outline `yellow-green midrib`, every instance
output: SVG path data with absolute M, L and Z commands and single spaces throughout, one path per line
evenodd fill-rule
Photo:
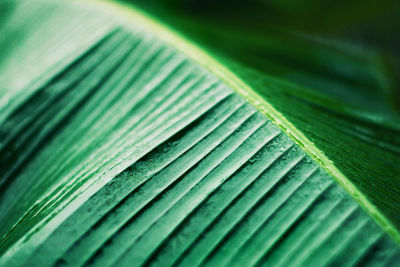
M 16 126 L 6 139 L 20 146 L 9 152 L 19 161 L 8 161 L 6 171 L 12 167 L 18 170 L 10 176 L 2 195 L 1 220 L 10 230 L 2 241 L 3 254 L 0 264 L 47 266 L 55 264 L 119 265 L 142 264 L 165 266 L 174 264 L 184 266 L 207 265 L 309 265 L 339 264 L 343 265 L 392 264 L 399 258 L 400 252 L 397 245 L 339 184 L 284 132 L 212 73 L 151 33 L 139 27 L 128 29 L 117 25 L 87 53 L 61 72 L 56 78 L 37 90 L 33 96 L 47 96 L 46 112 L 33 111 L 38 102 L 29 100 L 9 117 L 6 123 Z M 92 7 L 73 3 L 59 2 L 63 5 L 75 5 L 76 12 Z M 32 131 L 26 131 L 17 118 L 22 118 Z M 109 20 L 108 14 L 97 14 Z

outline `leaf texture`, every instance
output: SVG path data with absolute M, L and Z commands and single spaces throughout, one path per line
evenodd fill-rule
M 23 44 L 2 61 L 1 84 L 1 174 L 0 211 L 2 266 L 50 266 L 54 265 L 127 266 L 151 265 L 160 266 L 288 265 L 303 266 L 396 266 L 400 259 L 400 250 L 396 243 L 362 206 L 329 175 L 324 167 L 313 159 L 281 129 L 211 71 L 167 43 L 138 20 L 124 20 L 118 16 L 104 12 L 100 5 L 62 1 L 10 1 L 11 16 L 7 21 L 7 39 L 19 32 L 11 27 L 27 28 L 31 34 L 14 38 Z M 13 23 L 26 15 L 39 23 L 30 25 Z M 25 69 L 30 71 L 19 81 Z
M 139 4 L 143 8 L 186 35 L 193 41 L 198 42 L 217 58 L 286 118 L 323 152 L 348 179 L 358 187 L 367 198 L 399 228 L 400 222 L 400 117 L 389 103 L 399 104 L 400 98 L 386 95 L 400 87 L 396 82 L 395 69 L 383 52 L 333 39 L 326 40 L 312 36 L 285 31 L 254 19 L 237 19 L 247 15 L 240 6 L 231 5 L 227 13 L 235 13 L 235 17 L 214 16 L 215 5 L 224 5 L 224 1 L 213 2 L 202 1 L 198 6 L 202 10 L 194 11 L 187 5 L 163 5 L 164 0 L 148 1 L 124 0 Z M 258 6 L 258 12 L 268 13 L 272 11 Z M 246 7 L 255 8 L 252 4 L 246 3 Z M 193 5 L 197 1 L 188 1 Z

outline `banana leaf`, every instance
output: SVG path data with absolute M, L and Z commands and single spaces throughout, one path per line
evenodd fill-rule
M 5 1 L 1 2 L 0 49 L 0 266 L 51 266 L 55 265 L 134 266 L 146 265 L 167 266 L 227 265 L 246 266 L 258 265 L 277 266 L 397 266 L 400 260 L 399 205 L 399 120 L 384 100 L 384 89 L 390 81 L 390 75 L 375 56 L 367 57 L 368 67 L 363 58 L 352 49 L 332 55 L 326 45 L 295 36 L 272 34 L 255 41 L 269 55 L 279 55 L 269 62 L 256 62 L 257 56 L 251 57 L 253 42 L 234 42 L 228 31 L 215 29 L 232 47 L 227 51 L 217 42 L 208 44 L 206 27 L 175 15 L 170 22 L 161 22 L 135 6 L 97 1 Z M 312 56 L 313 48 L 325 55 L 331 55 L 329 63 Z M 338 61 L 349 72 L 337 67 L 335 75 L 326 75 Z M 171 28 L 173 21 L 186 22 L 178 31 Z M 296 49 L 296 45 L 288 46 L 293 40 L 307 49 Z M 333 89 L 339 87 L 347 93 Z

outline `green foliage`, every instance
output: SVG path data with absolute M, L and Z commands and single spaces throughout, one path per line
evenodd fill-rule
M 131 1 L 139 4 L 202 45 L 263 97 L 320 148 L 348 178 L 398 226 L 400 225 L 400 147 L 400 119 L 396 107 L 400 104 L 398 79 L 395 68 L 390 59 L 396 55 L 339 39 L 330 39 L 313 30 L 311 25 L 305 28 L 290 20 L 285 24 L 275 17 L 261 16 L 245 17 L 254 13 L 247 10 L 240 15 L 242 5 L 231 5 L 222 18 L 214 15 L 215 7 L 224 3 L 185 1 L 186 5 L 162 5 L 165 1 Z M 302 12 L 297 10 L 296 1 L 291 1 L 279 15 L 284 18 L 291 18 L 294 11 L 314 19 L 316 10 L 325 11 L 337 16 L 337 21 L 322 21 L 330 25 L 315 25 L 326 31 L 335 26 L 338 31 L 344 27 L 339 20 L 345 14 L 349 15 L 360 24 L 363 16 L 372 16 L 379 17 L 383 9 L 392 8 L 390 14 L 398 10 L 398 3 L 390 1 L 384 5 L 375 1 L 367 1 L 371 11 L 368 15 L 364 6 L 356 11 L 342 9 L 343 5 L 352 6 L 353 2 L 347 3 L 339 1 L 330 3 L 335 9 L 325 10 L 313 1 L 302 3 L 305 8 Z M 273 8 L 262 1 L 252 1 L 242 8 L 257 9 L 259 13 L 269 14 Z M 395 35 L 397 22 L 393 20 L 391 15 L 383 23 L 387 34 Z M 194 12 L 193 7 L 204 6 L 199 12 Z M 392 41 L 396 44 L 396 38 Z
M 349 92 L 351 99 L 321 90 L 324 86 L 311 86 L 315 76 L 311 70 L 303 77 L 307 87 L 293 84 L 298 78 L 281 80 L 265 74 L 269 66 L 279 63 L 283 67 L 274 74 L 281 77 L 288 69 L 296 71 L 295 65 L 276 62 L 268 66 L 245 63 L 246 56 L 228 57 L 253 44 L 250 40 L 241 47 L 233 44 L 232 53 L 223 54 L 215 45 L 209 55 L 134 8 L 97 2 L 41 1 L 8 1 L 0 45 L 12 44 L 0 57 L 0 187 L 0 266 L 98 265 L 218 266 L 227 265 L 317 266 L 328 265 L 394 266 L 400 261 L 399 234 L 396 228 L 398 205 L 398 154 L 397 119 L 390 111 L 379 108 L 368 114 L 363 102 L 374 98 L 375 91 L 363 98 Z M 353 79 L 361 86 L 377 80 L 365 74 L 369 69 L 351 56 L 338 58 L 351 72 L 338 72 L 338 76 Z M 309 53 L 299 55 L 295 45 L 281 50 L 277 44 L 269 53 L 279 51 L 310 66 L 316 62 Z M 263 42 L 284 42 L 284 37 L 264 37 Z M 372 135 L 363 134 L 370 129 L 377 129 Z M 332 66 L 321 62 L 325 70 Z

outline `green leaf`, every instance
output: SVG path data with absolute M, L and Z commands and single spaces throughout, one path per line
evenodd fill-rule
M 133 1 L 138 3 L 206 47 L 220 61 L 261 95 L 333 161 L 336 167 L 342 172 L 396 225 L 400 225 L 400 182 L 399 155 L 400 143 L 399 114 L 392 108 L 399 105 L 400 99 L 395 96 L 400 84 L 396 83 L 395 66 L 388 62 L 388 55 L 362 46 L 300 33 L 290 32 L 260 23 L 259 28 L 251 23 L 258 19 L 243 20 L 241 16 L 226 23 L 226 14 L 219 19 L 213 17 L 212 3 L 200 4 L 205 9 L 198 13 L 191 13 L 190 5 L 182 10 L 160 5 L 151 6 L 149 2 Z M 230 7 L 229 12 L 239 11 L 244 8 L 254 8 L 249 4 Z M 271 13 L 271 10 L 259 8 L 259 12 Z M 192 5 L 197 1 L 189 1 Z M 169 15 L 174 12 L 174 16 Z
M 325 147 L 313 144 L 302 118 L 312 118 L 310 132 L 317 135 L 330 130 L 322 127 L 326 117 L 318 118 L 303 105 L 285 100 L 284 96 L 291 92 L 319 105 L 314 94 L 301 87 L 278 80 L 211 55 L 137 9 L 104 2 L 42 1 L 6 1 L 0 46 L 8 48 L 0 57 L 0 135 L 0 182 L 1 266 L 98 265 L 210 265 L 285 265 L 308 266 L 333 265 L 396 265 L 400 258 L 400 236 L 394 220 L 355 186 L 353 177 L 336 167 L 338 157 L 330 157 L 339 147 L 327 142 Z M 333 112 L 327 112 L 333 124 L 341 122 Z M 351 152 L 359 161 L 366 155 Z M 367 164 L 369 172 L 378 165 Z M 353 117 L 352 123 L 359 123 L 360 117 Z M 334 130 L 324 136 L 336 136 Z

